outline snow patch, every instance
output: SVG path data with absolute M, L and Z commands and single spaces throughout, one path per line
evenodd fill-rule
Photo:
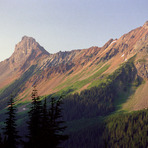
M 127 61 L 127 59 L 124 60 Z
M 124 53 L 123 55 L 120 57 L 124 57 Z

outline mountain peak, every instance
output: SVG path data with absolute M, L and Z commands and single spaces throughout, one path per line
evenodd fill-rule
M 21 49 L 22 50 L 31 50 L 33 47 L 33 46 L 37 45 L 35 46 L 40 46 L 39 43 L 37 43 L 35 39 L 31 37 L 25 36 L 23 36 L 21 41 L 16 45 L 15 50 Z M 35 49 L 36 48 L 34 48 L 34 49 Z
M 48 52 L 41 46 L 40 45 L 37 41 L 36 43 L 36 41 L 33 37 L 23 36 L 21 41 L 17 44 L 16 44 L 15 48 L 15 52 L 20 52 L 20 51 L 24 53 L 24 54 L 28 54 L 29 52 L 29 54 L 34 50 L 35 51 L 42 52 L 46 54 L 48 54 Z
M 26 60 L 27 58 L 31 56 L 33 58 L 37 57 L 42 54 L 49 55 L 49 53 L 41 46 L 40 45 L 34 38 L 26 36 L 23 36 L 21 41 L 17 44 L 16 44 L 14 53 L 13 53 L 11 57 L 12 61 L 14 61 L 14 63 L 16 63 Z
M 36 41 L 33 37 L 29 37 L 25 35 L 25 36 L 22 37 L 22 41 L 31 41 L 36 42 Z
M 148 21 L 146 21 L 143 26 L 145 29 L 148 29 Z
M 22 40 L 29 39 L 33 39 L 36 40 L 32 37 L 31 37 L 24 35 L 22 38 Z

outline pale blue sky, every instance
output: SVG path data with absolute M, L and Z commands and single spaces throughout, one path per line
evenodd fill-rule
M 74 49 L 79 49 L 88 48 L 92 46 L 101 46 L 107 42 L 111 38 L 117 38 L 133 29 L 143 25 L 148 19 L 148 0 L 0 0 L 0 61 L 1 61 L 9 57 L 13 53 L 15 46 L 21 39 L 25 35 L 33 37 L 50 53 L 55 53 L 59 51 L 66 51 Z

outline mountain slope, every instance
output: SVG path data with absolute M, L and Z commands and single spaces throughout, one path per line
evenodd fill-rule
M 25 36 L 23 37 L 21 42 L 16 45 L 14 52 L 10 58 L 0 63 L 0 73 L 1 93 L 0 100 L 4 100 L 3 95 L 5 89 L 9 89 L 13 92 L 12 86 L 15 86 L 18 81 L 22 84 L 20 89 L 18 84 L 18 92 L 14 95 L 18 96 L 18 100 L 22 102 L 26 100 L 30 100 L 31 89 L 32 85 L 37 85 L 37 87 L 40 91 L 40 95 L 48 95 L 53 93 L 72 92 L 80 92 L 85 89 L 91 88 L 92 86 L 96 86 L 108 76 L 121 66 L 120 65 L 128 61 L 131 57 L 135 56 L 134 64 L 136 68 L 136 72 L 141 79 L 145 81 L 136 91 L 135 96 L 133 94 L 131 99 L 128 100 L 135 100 L 137 95 L 142 97 L 142 99 L 137 98 L 138 101 L 135 104 L 131 102 L 132 105 L 130 107 L 125 103 L 123 108 L 131 110 L 140 109 L 144 108 L 148 106 L 147 96 L 146 85 L 147 87 L 148 67 L 147 61 L 148 55 L 148 21 L 143 26 L 135 29 L 115 40 L 111 39 L 102 47 L 93 47 L 86 49 L 69 51 L 67 52 L 59 52 L 54 54 L 50 54 L 42 47 L 32 38 Z M 24 74 L 25 72 L 29 72 L 29 76 L 26 78 Z M 146 95 L 141 95 L 140 96 L 141 92 Z M 9 94 L 4 97 L 7 98 Z M 34 66 L 33 71 L 32 66 Z

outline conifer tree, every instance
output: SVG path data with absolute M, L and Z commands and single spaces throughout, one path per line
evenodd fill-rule
M 45 130 L 46 130 L 47 126 L 49 123 L 49 118 L 47 110 L 47 105 L 46 101 L 47 103 L 46 98 L 45 96 L 43 107 L 42 110 L 42 129 Z
M 61 107 L 62 101 L 62 97 L 60 97 L 57 101 L 55 98 L 51 98 L 51 105 L 49 111 L 49 122 L 51 135 L 50 140 L 51 138 L 51 144 L 52 148 L 57 148 L 58 146 L 61 142 L 66 140 L 67 138 L 68 140 L 68 136 L 67 135 L 63 135 L 63 132 L 65 129 L 67 127 L 61 124 L 64 124 L 64 120 L 63 122 L 61 118 L 62 117 L 61 112 L 62 111 Z
M 14 101 L 12 96 L 11 95 L 10 101 L 8 103 L 7 113 L 5 113 L 9 116 L 6 119 L 5 123 L 6 125 L 4 129 L 5 141 L 5 148 L 16 148 L 18 143 L 18 138 L 19 140 L 20 136 L 18 136 L 18 132 L 16 128 L 17 124 L 16 126 L 16 107 L 14 105 Z
M 51 147 L 51 141 L 50 143 L 51 137 L 51 128 L 49 120 L 49 115 L 47 109 L 46 97 L 45 96 L 44 103 L 42 108 L 41 123 L 41 146 L 44 147 Z
M 58 147 L 60 143 L 68 138 L 68 136 L 64 135 L 63 136 L 63 132 L 66 127 L 61 125 L 63 123 L 65 123 L 59 118 L 63 117 L 61 115 L 61 98 L 58 100 L 54 99 L 56 98 L 51 98 L 50 103 L 49 111 L 47 111 L 46 98 L 45 98 L 42 110 L 42 135 L 41 142 L 42 147 L 56 148 Z
M 51 98 L 50 103 L 50 107 L 48 111 L 47 108 L 46 97 L 44 100 L 43 107 L 41 104 L 40 98 L 38 95 L 38 93 L 36 87 L 34 87 L 32 93 L 32 99 L 31 108 L 29 112 L 29 118 L 28 127 L 29 133 L 28 138 L 29 140 L 25 145 L 26 148 L 43 148 L 41 147 L 57 148 L 60 143 L 68 138 L 67 136 L 63 135 L 63 133 L 62 133 L 66 127 L 65 126 L 61 126 L 62 123 L 65 123 L 60 119 L 61 117 L 61 107 L 60 109 L 61 102 L 61 98 L 58 100 Z
M 33 87 L 32 96 L 31 94 L 32 99 L 31 108 L 28 114 L 29 114 L 29 118 L 28 127 L 29 133 L 28 138 L 29 140 L 26 146 L 28 148 L 39 148 L 40 146 L 41 130 L 41 103 L 39 95 L 38 97 L 38 92 L 36 88 L 36 86 Z
M 3 148 L 4 147 L 1 134 L 0 135 L 0 148 Z

